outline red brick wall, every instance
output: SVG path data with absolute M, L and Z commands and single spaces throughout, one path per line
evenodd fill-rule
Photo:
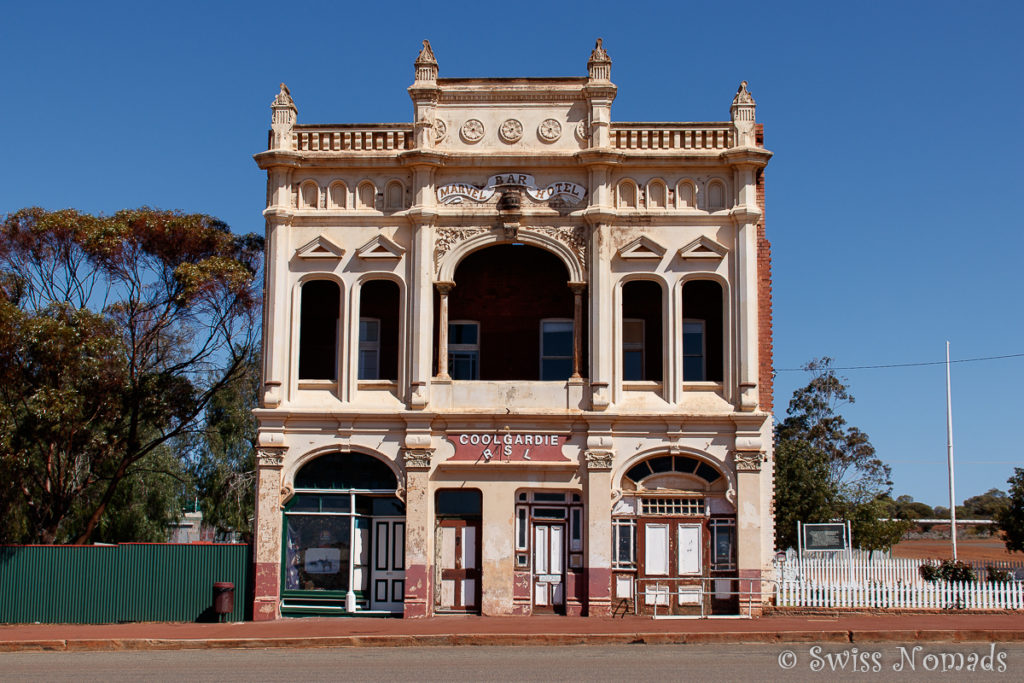
M 758 304 L 759 386 L 759 401 L 761 409 L 772 413 L 774 407 L 773 390 L 773 336 L 772 303 L 771 245 L 766 237 L 765 228 L 765 194 L 763 170 L 757 177 L 757 203 L 763 215 L 758 225 L 757 238 Z M 764 137 L 763 124 L 756 124 L 756 139 L 758 146 L 764 147 Z

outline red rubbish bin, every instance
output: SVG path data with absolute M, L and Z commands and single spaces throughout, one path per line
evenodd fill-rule
M 230 582 L 217 582 L 213 584 L 213 608 L 220 621 L 224 621 L 227 615 L 233 612 L 234 608 L 234 584 Z

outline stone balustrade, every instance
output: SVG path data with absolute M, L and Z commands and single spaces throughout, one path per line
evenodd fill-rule
M 335 125 L 321 126 L 311 126 L 297 125 L 293 130 L 294 149 L 298 151 L 382 151 L 405 150 L 413 148 L 413 128 L 411 124 L 385 124 L 369 126 Z
M 734 146 L 734 132 L 731 125 L 722 123 L 613 123 L 610 130 L 611 146 L 616 149 L 675 150 L 716 150 L 727 149 Z

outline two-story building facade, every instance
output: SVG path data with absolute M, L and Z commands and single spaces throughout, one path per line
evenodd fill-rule
M 427 41 L 415 63 L 412 124 L 298 124 L 296 105 L 284 84 L 274 101 L 268 149 L 254 157 L 267 176 L 263 398 L 259 418 L 255 616 L 382 613 L 422 616 L 445 613 L 606 615 L 615 610 L 758 612 L 773 548 L 770 249 L 764 233 L 763 170 L 769 159 L 745 82 L 735 94 L 729 121 L 710 123 L 620 123 L 612 120 L 611 61 L 598 40 L 583 78 L 439 79 L 437 62 Z

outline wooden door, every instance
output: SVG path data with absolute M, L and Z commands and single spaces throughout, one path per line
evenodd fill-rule
M 533 599 L 534 611 L 548 611 L 563 612 L 565 604 L 565 534 L 566 526 L 564 522 L 555 523 L 535 521 L 533 525 Z
M 481 550 L 479 541 L 481 525 L 480 520 L 443 519 L 438 522 L 436 543 L 438 550 L 438 579 L 435 592 L 435 607 L 442 611 L 465 612 L 480 612 L 480 570 Z
M 370 579 L 371 589 L 371 610 L 379 611 L 402 612 L 404 603 L 405 557 L 405 518 L 378 518 L 372 520 L 372 566 Z

